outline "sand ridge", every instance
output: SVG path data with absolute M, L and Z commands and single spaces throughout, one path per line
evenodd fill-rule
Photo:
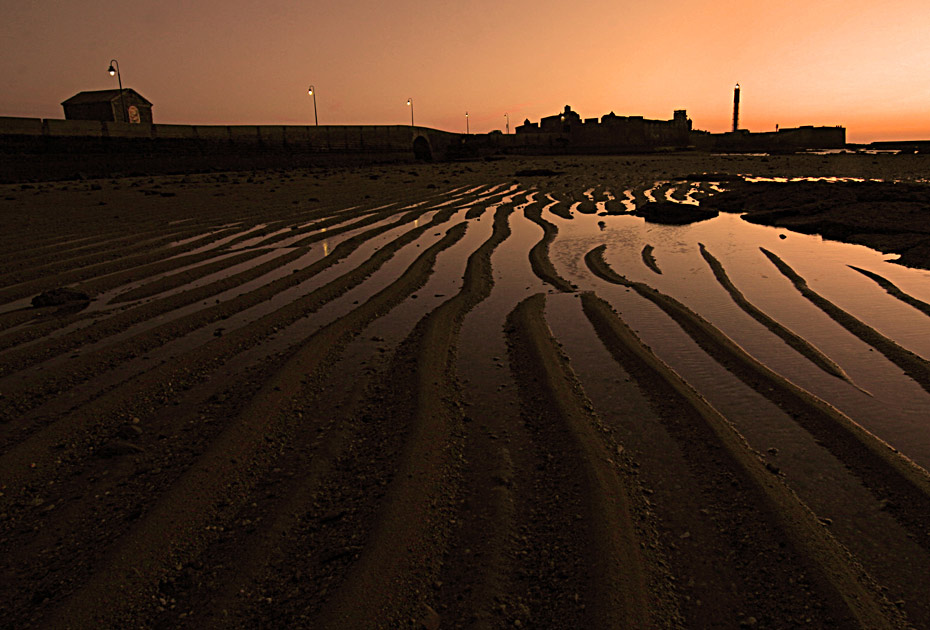
M 517 158 L 475 162 L 197 174 L 2 186 L 0 277 L 0 625 L 15 627 L 597 628 L 788 627 L 908 628 L 930 624 L 930 585 L 914 575 L 930 556 L 930 477 L 923 468 L 830 403 L 752 355 L 700 313 L 651 285 L 675 272 L 661 240 L 623 252 L 619 243 L 644 224 L 616 200 L 717 203 L 723 211 L 744 203 L 738 175 L 859 177 L 909 180 L 917 196 L 928 158 L 914 155 L 744 156 L 696 155 Z M 774 437 L 786 432 L 806 440 L 801 459 L 831 476 L 801 480 L 781 455 L 739 432 L 751 418 L 728 417 L 627 322 L 630 309 L 652 309 L 659 326 L 692 339 L 698 352 L 765 404 Z M 846 381 L 843 362 L 803 337 L 795 340 L 744 295 L 774 340 L 854 395 L 866 395 Z M 551 322 L 557 305 L 589 332 L 589 350 L 608 353 L 596 369 L 615 384 L 607 388 L 576 368 L 584 349 L 562 341 Z M 503 348 L 478 367 L 497 387 L 476 406 L 460 379 L 463 346 Z M 716 249 L 693 246 L 702 271 L 738 303 L 742 293 Z M 543 288 L 506 292 L 511 256 L 519 256 Z M 855 277 L 909 304 L 922 302 L 872 270 Z M 31 308 L 32 296 L 65 285 L 77 292 L 63 304 Z M 827 496 L 846 507 L 837 514 L 820 512 Z M 494 292 L 501 318 L 480 309 Z

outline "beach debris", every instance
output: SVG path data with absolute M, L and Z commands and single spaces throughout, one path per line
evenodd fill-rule
M 39 308 L 51 306 L 60 306 L 68 304 L 83 302 L 89 302 L 90 298 L 87 294 L 77 290 L 64 287 L 61 287 L 45 291 L 32 298 L 31 303 L 34 308 Z

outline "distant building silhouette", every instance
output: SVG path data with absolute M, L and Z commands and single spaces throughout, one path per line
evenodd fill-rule
M 788 152 L 810 149 L 836 149 L 845 147 L 845 128 L 841 126 L 829 127 L 804 126 L 796 128 L 780 128 L 775 132 L 750 133 L 747 129 L 720 133 L 695 130 L 685 110 L 675 110 L 672 120 L 652 120 L 639 116 L 619 116 L 612 112 L 597 118 L 583 119 L 567 105 L 560 114 L 544 117 L 537 124 L 527 120 L 518 127 L 512 140 L 506 143 L 510 150 L 530 154 L 572 153 L 585 154 L 598 154 L 644 152 L 691 149 L 714 151 L 759 152 Z M 738 109 L 739 87 L 735 93 L 734 123 L 738 129 Z
M 684 148 L 688 146 L 692 123 L 685 110 L 676 110 L 671 120 L 650 120 L 640 116 L 618 116 L 612 112 L 602 116 L 600 120 L 593 118 L 583 119 L 567 105 L 560 114 L 545 117 L 537 124 L 527 120 L 514 131 L 524 141 L 517 144 L 538 146 L 547 145 L 585 152 L 602 152 L 652 150 L 659 148 Z
M 152 103 L 130 88 L 124 88 L 122 92 L 118 89 L 87 91 L 80 92 L 61 103 L 64 110 L 65 118 L 69 120 L 89 120 L 110 122 L 153 123 Z M 123 106 L 125 100 L 125 113 Z

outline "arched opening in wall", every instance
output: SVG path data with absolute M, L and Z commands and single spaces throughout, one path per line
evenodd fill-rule
M 428 140 L 422 136 L 418 136 L 413 143 L 413 150 L 415 158 L 420 161 L 432 161 L 432 152 Z

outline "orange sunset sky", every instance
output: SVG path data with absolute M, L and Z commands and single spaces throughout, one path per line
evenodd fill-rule
M 238 124 L 313 124 L 313 105 L 306 88 L 315 84 L 320 124 L 410 124 L 407 97 L 413 97 L 416 124 L 463 132 L 467 110 L 472 133 L 504 128 L 506 111 L 513 129 L 526 118 L 536 121 L 568 104 L 584 118 L 610 113 L 668 120 L 675 109 L 686 109 L 696 128 L 721 133 L 731 126 L 733 85 L 742 84 L 741 126 L 756 132 L 801 125 L 845 125 L 849 142 L 901 139 L 930 139 L 930 4 L 925 0 L 789 0 L 773 1 L 683 0 L 550 2 L 535 0 L 432 0 L 194 1 L 4 0 L 0 28 L 0 115 L 63 118 L 60 102 L 77 92 L 118 87 L 106 71 L 111 57 L 119 61 L 123 82 L 153 102 L 155 123 Z

